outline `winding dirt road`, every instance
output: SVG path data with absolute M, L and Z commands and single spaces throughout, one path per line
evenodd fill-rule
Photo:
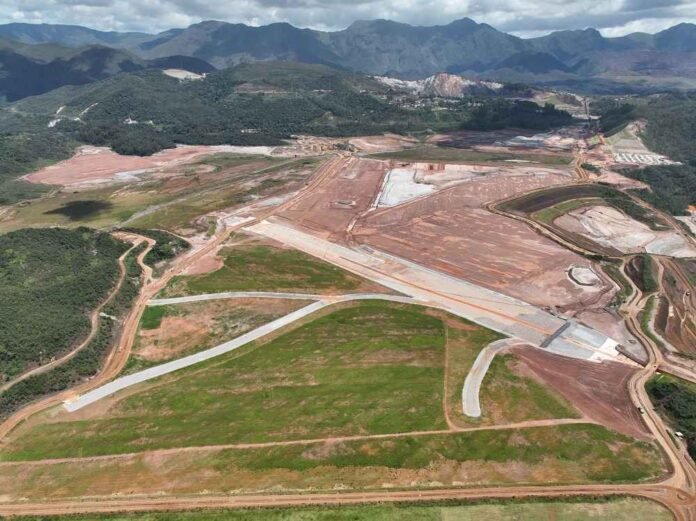
M 214 236 L 200 248 L 186 253 L 176 259 L 172 266 L 158 279 L 153 279 L 153 271 L 143 260 L 155 244 L 153 239 L 128 232 L 128 234 L 148 243 L 147 248 L 137 256 L 137 261 L 143 272 L 143 286 L 130 313 L 124 322 L 123 328 L 118 343 L 110 352 L 101 371 L 93 378 L 73 388 L 47 397 L 23 408 L 4 420 L 0 425 L 0 448 L 10 432 L 36 414 L 66 401 L 74 399 L 81 394 L 100 386 L 118 376 L 128 360 L 142 313 L 150 300 L 174 277 L 181 274 L 191 265 L 201 258 L 218 249 L 232 233 L 256 220 L 242 221 L 232 226 L 221 226 Z M 292 198 L 280 206 L 259 213 L 258 218 L 264 218 L 284 209 L 302 199 L 325 179 L 339 171 L 349 158 L 344 154 L 338 154 L 321 164 L 305 186 Z
M 42 411 L 59 404 L 75 394 L 91 388 L 112 378 L 111 372 L 106 372 L 114 360 L 119 358 L 118 353 L 122 347 L 126 332 L 133 320 L 133 313 L 131 312 L 124 323 L 124 329 L 117 347 L 110 352 L 104 367 L 101 372 L 92 379 L 82 383 L 75 387 L 47 397 L 21 409 L 6 419 L 0 426 L 0 447 L 9 433 L 32 416 Z M 156 242 L 148 237 L 138 236 L 140 244 L 145 240 L 149 245 L 137 256 L 137 261 L 143 271 L 144 280 L 150 280 L 152 276 L 152 269 L 144 263 L 144 258 Z M 143 299 L 142 291 L 135 306 Z
M 61 365 L 71 359 L 89 344 L 96 334 L 98 329 L 100 314 L 104 307 L 110 302 L 120 289 L 124 280 L 126 273 L 124 261 L 134 248 L 143 242 L 139 239 L 132 246 L 117 259 L 119 270 L 119 276 L 117 282 L 111 291 L 107 296 L 90 314 L 90 330 L 86 338 L 77 346 L 72 350 L 61 357 L 48 363 L 30 370 L 7 382 L 0 387 L 0 393 L 4 392 L 20 382 L 28 378 L 45 372 Z
M 174 496 L 129 497 L 32 502 L 0 503 L 0 515 L 43 515 L 88 512 L 102 512 L 220 508 L 297 506 L 314 505 L 337 505 L 405 501 L 433 501 L 462 499 L 633 495 L 657 501 L 670 509 L 677 521 L 696 521 L 696 470 L 682 447 L 673 441 L 661 419 L 653 409 L 644 387 L 646 381 L 655 373 L 662 358 L 660 351 L 648 337 L 642 333 L 637 316 L 646 300 L 635 286 L 634 295 L 624 306 L 627 326 L 646 348 L 650 358 L 649 363 L 632 378 L 629 389 L 634 404 L 645 411 L 644 420 L 670 464 L 671 475 L 657 483 L 550 486 L 513 486 L 458 488 L 435 488 L 423 490 L 286 494 L 275 494 L 228 496 Z M 192 262 L 221 245 L 236 227 L 230 227 L 222 230 L 201 249 L 184 256 L 158 280 L 152 281 L 150 272 L 145 274 L 148 280 L 127 320 L 118 346 L 111 354 L 102 372 L 92 381 L 28 407 L 0 426 L 0 440 L 17 425 L 33 414 L 59 403 L 71 395 L 92 389 L 116 376 L 127 360 L 141 314 L 148 301 L 174 276 L 184 271 Z M 303 197 L 322 179 L 339 169 L 346 157 L 338 157 L 320 167 L 316 179 L 312 180 L 298 197 Z

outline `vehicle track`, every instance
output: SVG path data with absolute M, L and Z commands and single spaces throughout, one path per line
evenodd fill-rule
M 59 404 L 74 394 L 90 388 L 110 378 L 110 373 L 106 373 L 110 363 L 115 358 L 114 354 L 121 350 L 125 332 L 132 321 L 132 311 L 124 322 L 124 331 L 121 335 L 120 340 L 116 347 L 109 354 L 103 370 L 92 379 L 82 383 L 71 389 L 68 389 L 47 397 L 20 410 L 3 421 L 0 425 L 0 447 L 9 433 L 36 413 Z M 137 236 L 143 241 L 147 241 L 148 245 L 137 257 L 137 261 L 143 271 L 143 275 L 146 279 L 151 278 L 152 272 L 151 268 L 144 264 L 144 258 L 154 245 L 155 241 L 149 238 L 141 236 Z M 138 301 L 142 300 L 143 292 L 141 291 Z
M 323 443 L 336 443 L 356 441 L 386 440 L 410 437 L 418 437 L 486 431 L 494 431 L 548 427 L 567 425 L 578 425 L 598 424 L 589 418 L 557 418 L 555 419 L 529 420 L 515 423 L 470 427 L 451 427 L 447 429 L 374 434 L 337 436 L 317 438 L 249 443 L 237 443 L 181 447 L 149 450 L 137 452 L 81 457 L 51 458 L 39 460 L 15 461 L 0 461 L 0 468 L 22 466 L 38 466 L 50 464 L 78 463 L 83 462 L 110 461 L 121 459 L 128 459 L 138 455 L 155 456 L 165 456 L 186 453 L 201 453 L 235 449 L 255 449 L 294 446 L 311 445 Z
M 445 488 L 417 490 L 315 493 L 301 494 L 269 494 L 214 496 L 127 497 L 121 498 L 68 500 L 43 502 L 0 503 L 0 515 L 47 515 L 89 512 L 105 512 L 161 510 L 181 510 L 201 508 L 225 508 L 360 504 L 383 502 L 423 502 L 493 498 L 596 496 L 632 495 L 657 501 L 670 509 L 677 521 L 696 521 L 696 504 L 695 493 L 696 471 L 684 451 L 671 440 L 664 425 L 651 406 L 643 385 L 657 370 L 661 354 L 651 340 L 642 334 L 637 316 L 643 297 L 634 285 L 634 294 L 624 306 L 627 326 L 648 350 L 650 360 L 643 370 L 637 372 L 630 382 L 629 389 L 632 400 L 646 411 L 644 418 L 672 467 L 671 476 L 659 482 L 642 484 L 609 484 L 554 486 L 510 486 L 449 489 Z M 130 350 L 130 335 L 125 335 L 99 381 L 108 380 L 112 367 L 120 370 Z M 322 165 L 318 174 L 305 188 L 309 191 L 342 164 L 340 160 L 330 166 Z M 131 316 L 130 327 L 136 326 L 143 308 L 147 301 L 149 292 L 143 291 Z M 53 397 L 52 401 L 47 400 L 23 410 L 32 409 L 29 413 L 23 413 L 24 418 L 62 400 Z M 202 249 L 207 253 L 222 242 L 232 230 L 228 229 L 220 234 L 209 247 Z M 4 423 L 0 428 L 0 440 L 9 432 Z M 189 264 L 181 261 L 184 266 L 176 271 L 181 272 Z M 289 206 L 289 201 L 280 207 Z
M 251 223 L 243 222 L 219 230 L 208 243 L 198 250 L 189 252 L 176 259 L 173 265 L 158 280 L 153 280 L 153 270 L 143 262 L 155 243 L 154 239 L 129 232 L 130 236 L 136 236 L 148 243 L 147 248 L 138 256 L 137 261 L 143 271 L 144 283 L 130 313 L 124 322 L 124 326 L 117 345 L 111 350 L 100 373 L 90 380 L 75 387 L 48 397 L 21 409 L 0 423 L 0 448 L 6 438 L 14 429 L 37 413 L 61 403 L 91 389 L 96 388 L 119 375 L 129 358 L 140 318 L 149 300 L 155 296 L 173 277 L 181 274 L 200 258 L 215 250 L 226 241 L 230 234 Z M 310 179 L 307 185 L 300 190 L 297 195 L 278 207 L 261 213 L 259 218 L 263 218 L 283 209 L 303 197 L 337 169 L 346 159 L 345 155 L 337 154 L 334 158 L 320 165 L 316 172 Z
M 34 368 L 3 384 L 0 388 L 0 393 L 4 392 L 20 382 L 25 380 L 29 377 L 44 373 L 49 370 L 59 366 L 71 359 L 88 345 L 97 333 L 99 323 L 100 313 L 119 291 L 125 278 L 126 270 L 124 260 L 142 241 L 139 238 L 130 248 L 117 259 L 119 267 L 119 277 L 114 287 L 104 300 L 90 313 L 90 330 L 86 338 L 75 348 L 61 357 L 41 366 Z

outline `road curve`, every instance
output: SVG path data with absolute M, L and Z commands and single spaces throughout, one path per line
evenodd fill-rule
M 0 386 L 0 393 L 4 392 L 27 378 L 44 373 L 70 360 L 90 343 L 96 334 L 99 326 L 100 313 L 103 309 L 113 298 L 120 289 L 124 280 L 126 273 L 124 261 L 134 248 L 141 244 L 142 240 L 138 238 L 127 251 L 122 254 L 117 260 L 119 268 L 119 276 L 115 285 L 107 296 L 90 314 L 90 330 L 86 338 L 76 347 L 61 357 L 43 365 L 29 370 Z
M 68 412 L 73 412 L 99 400 L 131 386 L 156 378 L 228 353 L 292 324 L 333 304 L 359 300 L 372 300 L 377 299 L 408 303 L 415 303 L 414 299 L 392 295 L 370 294 L 355 294 L 323 299 L 303 307 L 280 318 L 263 325 L 247 333 L 215 347 L 134 373 L 116 379 L 104 385 L 91 390 L 75 399 L 69 400 L 64 403 L 64 407 Z
M 233 232 L 249 224 L 249 221 L 244 220 L 238 223 L 222 227 L 205 245 L 198 249 L 194 249 L 178 257 L 170 267 L 162 276 L 155 280 L 151 268 L 144 263 L 144 258 L 156 242 L 149 237 L 138 236 L 148 243 L 148 247 L 138 256 L 137 260 L 143 271 L 144 283 L 139 295 L 123 325 L 122 331 L 118 342 L 110 352 L 99 374 L 90 380 L 22 408 L 0 423 L 0 445 L 5 439 L 18 426 L 38 412 L 61 403 L 114 378 L 121 372 L 127 361 L 134 341 L 141 315 L 150 299 L 163 289 L 172 278 L 185 272 L 189 265 L 221 246 Z M 321 165 L 306 185 L 298 192 L 297 196 L 277 207 L 259 212 L 258 218 L 265 218 L 287 207 L 307 194 L 329 176 L 341 165 L 345 158 L 339 153 L 331 160 Z M 236 213 L 244 213 L 247 207 L 242 207 Z
M 484 347 L 479 353 L 466 377 L 462 390 L 462 402 L 463 412 L 466 416 L 477 418 L 481 417 L 480 398 L 480 389 L 484 378 L 496 354 L 520 342 L 508 338 L 504 338 L 493 342 Z

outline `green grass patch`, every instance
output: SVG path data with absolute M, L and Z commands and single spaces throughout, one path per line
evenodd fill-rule
M 513 423 L 525 421 L 558 418 L 578 418 L 582 417 L 565 399 L 530 377 L 522 376 L 515 371 L 514 366 L 517 358 L 512 354 L 498 354 L 494 359 L 483 381 L 481 388 L 482 402 L 481 406 L 484 419 L 490 418 L 496 420 L 496 423 L 508 422 Z
M 421 469 L 443 460 L 456 462 L 515 463 L 540 466 L 551 459 L 579 463 L 585 468 L 581 471 L 587 480 L 605 482 L 631 482 L 652 477 L 660 470 L 661 462 L 658 451 L 651 445 L 617 434 L 599 425 L 586 424 L 524 429 L 481 431 L 376 440 L 346 442 L 337 450 L 322 456 L 307 457 L 307 446 L 286 446 L 264 449 L 223 451 L 233 459 L 229 463 L 239 468 L 260 471 L 281 468 L 304 471 L 325 466 L 340 468 L 377 466 L 393 469 Z M 501 482 L 515 481 L 514 476 L 499 478 Z
M 608 262 L 602 263 L 602 267 L 606 274 L 610 276 L 617 284 L 620 288 L 612 300 L 610 306 L 617 308 L 621 306 L 630 296 L 633 292 L 633 288 L 629 281 L 621 269 L 619 264 Z
M 643 333 L 659 346 L 664 347 L 663 343 L 653 332 L 652 324 L 653 316 L 658 300 L 656 296 L 652 294 L 648 299 L 644 308 L 640 311 L 638 316 Z
M 257 348 L 249 347 L 243 357 L 238 351 L 158 380 L 156 386 L 143 386 L 141 392 L 126 398 L 110 409 L 107 416 L 92 420 L 38 425 L 17 439 L 4 454 L 3 458 L 18 459 L 120 453 L 159 448 L 242 442 L 258 442 L 340 435 L 404 432 L 446 428 L 442 407 L 444 352 L 444 328 L 441 320 L 425 313 L 421 308 L 374 301 L 331 313 Z
M 160 327 L 162 319 L 167 315 L 167 306 L 147 306 L 145 309 L 141 317 L 140 326 L 143 329 L 156 329 Z
M 210 293 L 225 291 L 294 291 L 315 292 L 324 290 L 347 291 L 356 291 L 365 283 L 362 279 L 330 264 L 298 251 L 282 249 L 266 246 L 255 245 L 230 248 L 222 251 L 224 266 L 212 273 L 191 277 L 175 277 L 163 294 L 169 296 Z

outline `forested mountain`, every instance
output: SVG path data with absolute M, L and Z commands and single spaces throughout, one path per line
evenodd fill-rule
M 0 131 L 16 131 L 21 129 L 70 135 L 74 141 L 113 146 L 119 152 L 129 154 L 149 154 L 177 143 L 198 144 L 277 144 L 294 134 L 331 135 L 335 136 L 392 131 L 399 132 L 443 128 L 456 128 L 465 123 L 475 107 L 498 101 L 491 113 L 495 115 L 495 123 L 481 120 L 482 125 L 506 125 L 506 112 L 512 117 L 518 108 L 525 114 L 522 122 L 515 120 L 515 125 L 541 129 L 569 122 L 570 115 L 551 109 L 544 111 L 534 103 L 514 101 L 498 98 L 461 98 L 440 108 L 436 99 L 426 103 L 416 102 L 418 95 L 399 90 L 372 77 L 318 65 L 276 62 L 240 65 L 210 74 L 200 80 L 181 81 L 154 70 L 120 75 L 85 86 L 58 89 L 49 93 L 20 101 L 0 113 Z
M 169 56 L 154 60 L 146 60 L 124 50 L 98 45 L 83 47 L 75 49 L 54 44 L 45 44 L 31 45 L 0 38 L 0 98 L 10 101 L 47 92 L 65 85 L 81 85 L 99 80 L 121 72 L 131 72 L 151 68 L 181 68 L 200 73 L 213 71 L 214 67 L 200 59 L 184 56 Z
M 143 59 L 182 55 L 200 59 L 222 68 L 243 62 L 279 60 L 321 64 L 373 74 L 394 76 L 406 79 L 424 78 L 439 72 L 451 72 L 502 80 L 586 85 L 589 79 L 599 86 L 615 83 L 640 85 L 648 77 L 652 84 L 669 84 L 682 78 L 696 80 L 696 24 L 681 24 L 656 34 L 636 33 L 616 38 L 606 38 L 594 29 L 555 32 L 543 37 L 524 39 L 501 32 L 488 25 L 465 18 L 442 26 L 421 27 L 384 20 L 358 21 L 342 31 L 326 32 L 297 28 L 284 22 L 257 27 L 214 21 L 201 22 L 184 29 L 173 29 L 154 35 L 138 33 L 107 33 L 75 26 L 12 24 L 0 26 L 0 36 L 26 43 L 52 42 L 75 47 L 87 44 L 98 44 L 127 50 Z
M 425 98 L 414 92 L 396 88 L 372 77 L 319 65 L 278 62 L 264 62 L 240 65 L 208 74 L 196 80 L 181 80 L 158 71 L 148 70 L 119 74 L 88 85 L 63 87 L 39 96 L 30 97 L 0 108 L 0 204 L 6 204 L 34 196 L 37 185 L 16 182 L 15 177 L 45 162 L 67 158 L 74 147 L 81 143 L 112 147 L 118 153 L 146 155 L 180 144 L 276 145 L 296 134 L 343 136 L 389 132 L 403 133 L 465 128 L 491 129 L 510 126 L 544 130 L 573 122 L 568 113 L 517 98 L 529 94 L 530 89 L 499 85 L 494 89 L 475 89 L 466 94 L 461 90 L 457 99 Z
M 53 43 L 68 47 L 80 47 L 90 45 L 102 45 L 118 47 L 132 46 L 142 42 L 152 39 L 152 35 L 134 32 L 107 32 L 94 30 L 86 27 L 74 25 L 46 24 L 9 23 L 0 26 L 0 36 L 27 44 Z

